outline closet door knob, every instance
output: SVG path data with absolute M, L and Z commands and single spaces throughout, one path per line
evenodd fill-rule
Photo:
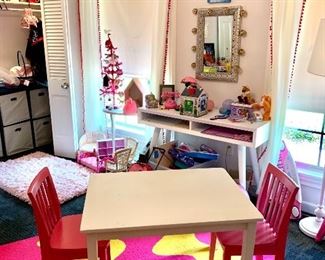
M 69 83 L 65 82 L 61 85 L 62 90 L 63 89 L 68 89 L 69 87 Z

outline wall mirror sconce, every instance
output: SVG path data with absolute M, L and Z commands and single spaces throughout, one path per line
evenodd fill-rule
M 247 34 L 246 30 L 241 29 L 241 18 L 247 16 L 247 12 L 243 10 L 241 6 L 235 6 L 231 7 L 210 8 L 198 9 L 193 9 L 192 13 L 198 16 L 197 19 L 197 28 L 193 28 L 192 31 L 197 37 L 196 46 L 192 46 L 192 51 L 196 51 L 196 62 L 191 65 L 196 71 L 196 79 L 202 79 L 223 81 L 238 82 L 238 75 L 241 70 L 239 66 L 239 56 L 244 55 L 245 51 L 240 48 L 241 37 L 245 37 Z

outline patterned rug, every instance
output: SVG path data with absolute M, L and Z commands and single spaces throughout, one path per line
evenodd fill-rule
M 208 260 L 209 248 L 210 233 L 203 233 L 202 234 L 170 235 L 161 237 L 155 236 L 157 237 L 136 238 L 123 240 L 111 240 L 111 253 L 112 259 L 119 260 Z M 32 260 L 41 260 L 38 236 L 0 246 L 0 251 L 1 259 L 8 260 Z M 218 244 L 215 255 L 215 260 L 222 259 L 222 249 Z M 269 260 L 274 259 L 273 256 L 264 256 L 264 260 Z M 240 256 L 232 257 L 233 260 L 239 260 Z
M 5 162 L 0 162 L 0 188 L 14 196 L 24 201 L 29 203 L 29 199 L 27 193 L 28 188 L 33 179 L 44 166 L 48 167 L 52 175 L 58 195 L 60 203 L 62 203 L 75 197 L 85 193 L 87 187 L 89 174 L 91 173 L 91 170 L 71 161 L 41 152 L 37 152 L 12 160 L 8 160 Z

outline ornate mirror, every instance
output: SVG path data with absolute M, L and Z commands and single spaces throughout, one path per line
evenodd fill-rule
M 194 9 L 193 13 L 198 15 L 197 22 L 197 28 L 193 28 L 192 32 L 197 35 L 197 46 L 193 46 L 192 48 L 196 53 L 196 62 L 191 66 L 196 68 L 196 78 L 202 79 L 237 82 L 238 80 L 239 66 L 239 55 L 244 55 L 244 50 L 240 49 L 240 42 L 241 36 L 245 36 L 246 32 L 240 28 L 241 26 L 241 17 L 246 15 L 246 13 L 241 6 L 235 6 L 233 7 L 212 8 L 206 9 Z

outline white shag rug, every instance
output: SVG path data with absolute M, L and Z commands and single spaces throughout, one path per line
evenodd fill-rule
M 48 167 L 55 185 L 60 203 L 62 203 L 75 197 L 85 193 L 88 185 L 88 178 L 92 171 L 72 161 L 61 158 L 41 152 L 36 152 L 22 157 L 4 162 L 0 162 L 0 188 L 14 196 L 26 202 L 30 203 L 27 193 L 28 188 L 33 179 L 42 168 Z

